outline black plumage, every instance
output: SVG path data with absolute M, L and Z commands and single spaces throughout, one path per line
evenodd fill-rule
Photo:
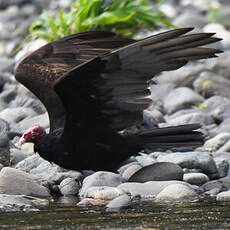
M 214 33 L 201 33 L 185 35 L 192 28 L 181 28 L 152 36 L 139 41 L 118 37 L 110 32 L 95 31 L 76 34 L 48 44 L 31 54 L 20 63 L 16 71 L 16 79 L 27 87 L 40 99 L 47 109 L 50 120 L 50 133 L 39 139 L 34 138 L 26 141 L 31 141 L 35 143 L 35 150 L 45 159 L 66 168 L 79 170 L 83 169 L 104 170 L 114 170 L 125 160 L 130 156 L 136 154 L 144 148 L 150 148 L 193 147 L 200 145 L 202 141 L 202 134 L 196 131 L 200 126 L 196 124 L 164 128 L 156 128 L 146 131 L 139 131 L 135 134 L 122 132 L 122 130 L 141 123 L 143 110 L 148 108 L 151 104 L 150 93 L 148 86 L 153 76 L 163 71 L 175 70 L 185 65 L 188 61 L 214 57 L 222 51 L 214 49 L 197 47 L 218 41 L 221 39 L 213 37 Z

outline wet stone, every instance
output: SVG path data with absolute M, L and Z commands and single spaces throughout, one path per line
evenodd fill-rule
M 181 167 L 176 164 L 168 162 L 159 162 L 148 166 L 144 167 L 135 173 L 130 177 L 128 181 L 131 182 L 141 182 L 143 183 L 149 181 L 161 181 L 178 180 L 182 180 L 183 178 L 183 171 Z

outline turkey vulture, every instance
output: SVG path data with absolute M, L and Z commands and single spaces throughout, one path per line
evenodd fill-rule
M 23 84 L 37 96 L 45 106 L 48 112 L 50 121 L 50 131 L 48 135 L 41 126 L 36 126 L 26 131 L 21 140 L 34 143 L 34 150 L 47 160 L 68 169 L 80 170 L 84 169 L 101 170 L 114 170 L 125 160 L 130 156 L 136 154 L 143 149 L 161 147 L 165 148 L 178 147 L 196 147 L 202 143 L 202 133 L 193 130 L 200 128 L 199 124 L 183 125 L 174 127 L 158 128 L 132 133 L 123 131 L 130 127 L 141 123 L 142 119 L 142 112 L 151 105 L 149 83 L 153 76 L 163 71 L 175 70 L 185 65 L 188 61 L 214 57 L 221 51 L 215 49 L 198 47 L 203 45 L 219 41 L 221 39 L 213 37 L 214 33 L 200 33 L 184 35 L 193 28 L 181 28 L 162 33 L 137 41 L 116 36 L 112 32 L 97 31 L 85 32 L 71 35 L 45 45 L 24 59 L 17 68 L 15 75 L 16 79 Z

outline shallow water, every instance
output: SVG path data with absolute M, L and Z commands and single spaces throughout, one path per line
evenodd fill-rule
M 182 204 L 157 204 L 152 201 L 143 201 L 135 203 L 131 208 L 122 213 L 106 213 L 104 207 L 96 207 L 84 208 L 76 207 L 74 204 L 62 207 L 57 204 L 53 204 L 49 209 L 37 212 L 27 212 L 5 213 L 0 213 L 0 229 L 21 230 L 43 230 L 47 229 L 58 230 L 87 229 L 169 229 L 230 229 L 230 202 L 217 202 L 213 199 L 205 200 L 199 202 Z

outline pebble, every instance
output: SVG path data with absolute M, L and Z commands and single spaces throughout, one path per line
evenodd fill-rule
M 88 188 L 94 186 L 103 186 L 116 187 L 121 184 L 123 183 L 124 179 L 120 176 L 117 174 L 110 172 L 103 171 L 99 171 L 85 178 L 83 181 L 82 187 L 80 192 L 80 196 L 84 196 L 83 195 Z
M 143 167 L 131 176 L 128 181 L 131 182 L 141 182 L 143 183 L 149 181 L 161 181 L 178 180 L 182 180 L 183 178 L 183 171 L 181 167 L 176 164 L 168 162 L 158 162 L 151 165 Z
M 183 168 L 198 169 L 200 169 L 211 178 L 215 178 L 216 177 L 218 173 L 217 168 L 215 162 L 211 156 L 207 153 L 201 152 L 197 152 L 193 151 L 195 152 L 177 152 L 162 156 L 159 156 L 157 160 L 160 162 L 171 162 L 179 165 Z
M 176 184 L 180 183 L 181 184 L 186 183 L 182 181 L 148 181 L 150 182 L 141 183 L 127 182 L 120 185 L 116 188 L 123 190 L 126 193 L 130 193 L 133 197 L 138 195 L 142 198 L 147 199 L 152 199 L 166 187 L 169 185 L 173 184 L 177 183 Z
M 170 93 L 168 95 L 164 100 L 164 107 L 168 114 L 172 114 L 174 112 L 180 110 L 178 109 L 183 109 L 188 108 L 199 103 L 203 102 L 203 97 L 196 93 L 192 90 L 190 88 L 184 87 L 181 87 L 177 88 Z
M 190 184 L 197 185 L 199 186 L 209 181 L 209 177 L 203 173 L 186 173 L 185 175 L 184 173 L 183 180 L 186 182 Z
M 5 167 L 1 170 L 0 175 L 0 194 L 17 195 L 26 195 L 40 198 L 44 198 L 49 199 L 50 197 L 49 191 L 44 187 L 39 184 L 28 174 L 19 170 L 13 168 L 7 167 Z
M 199 197 L 195 190 L 191 188 L 191 187 L 184 184 L 171 184 L 173 185 L 169 185 L 165 188 L 158 194 L 154 200 L 156 202 L 183 202 L 192 201 L 196 201 L 200 198 Z
M 218 194 L 217 193 L 216 200 L 219 201 L 230 201 L 230 190 L 222 192 Z
M 77 182 L 72 178 L 67 178 L 63 180 L 62 180 L 59 186 L 59 189 L 62 195 L 66 196 L 71 195 L 77 195 L 79 190 L 79 187 Z
M 115 212 L 115 213 L 123 211 L 131 206 L 131 199 L 130 195 L 126 194 L 124 194 L 120 196 L 116 198 L 115 198 L 106 205 L 106 211 L 109 212 Z
M 111 200 L 123 194 L 124 194 L 123 190 L 122 190 L 118 188 L 106 186 L 91 186 L 85 190 L 84 194 L 81 193 L 83 198 L 90 198 L 104 200 Z

